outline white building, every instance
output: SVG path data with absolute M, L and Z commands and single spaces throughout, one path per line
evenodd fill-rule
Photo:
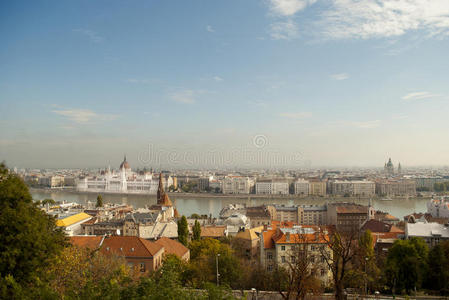
M 78 180 L 77 190 L 82 191 L 112 193 L 135 193 L 156 194 L 158 187 L 158 181 L 153 178 L 152 174 L 138 175 L 133 173 L 125 157 L 120 166 L 120 170 L 118 174 L 114 174 L 110 169 L 102 176 L 91 178 L 86 178 Z M 168 183 L 171 177 L 166 182 Z
M 439 199 L 432 199 L 427 202 L 427 212 L 431 214 L 433 216 L 431 217 L 440 218 L 449 218 L 449 197 L 442 197 Z
M 249 194 L 254 183 L 249 177 L 233 176 L 227 176 L 223 179 L 222 184 L 222 193 L 225 194 Z
M 309 182 L 303 179 L 298 179 L 294 184 L 294 192 L 296 195 L 300 195 L 305 196 L 309 195 L 309 186 L 310 186 Z
M 352 181 L 341 180 L 337 180 L 329 183 L 331 193 L 335 195 L 339 195 L 362 196 L 373 196 L 375 193 L 375 183 L 371 181 L 362 180 Z
M 406 223 L 405 234 L 406 238 L 408 239 L 412 237 L 417 237 L 421 238 L 431 247 L 432 247 L 441 242 L 449 240 L 449 226 L 433 222 L 429 223 L 426 222 Z
M 260 181 L 256 182 L 256 194 L 262 194 L 281 195 L 288 195 L 289 193 L 289 185 L 287 182 L 275 181 Z

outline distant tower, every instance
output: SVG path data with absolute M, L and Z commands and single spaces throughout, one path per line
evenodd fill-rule
M 400 162 L 398 165 L 398 174 L 401 174 L 402 172 L 402 168 Z
M 172 202 L 170 201 L 169 196 L 165 193 L 163 185 L 163 177 L 162 173 L 160 173 L 158 190 L 157 193 L 157 203 L 158 205 L 167 206 L 173 206 Z
M 127 186 L 126 171 L 124 166 L 122 166 L 120 175 L 121 175 L 120 181 L 121 185 L 120 190 L 121 188 L 121 192 L 127 192 Z
M 393 175 L 394 173 L 394 166 L 391 160 L 391 158 L 389 158 L 388 162 L 384 165 L 384 169 L 385 173 L 389 175 Z

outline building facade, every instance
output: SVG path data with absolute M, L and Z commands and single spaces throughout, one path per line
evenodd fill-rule
M 300 179 L 295 182 L 294 183 L 294 193 L 297 195 L 304 196 L 308 196 L 309 194 L 309 182 L 303 179 Z
M 260 194 L 279 195 L 288 195 L 289 193 L 289 186 L 288 182 L 276 181 L 267 181 L 263 180 L 265 181 L 260 181 L 256 182 L 256 194 Z

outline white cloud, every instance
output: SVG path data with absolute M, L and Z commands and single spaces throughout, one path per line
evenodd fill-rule
M 180 103 L 188 104 L 192 104 L 196 102 L 195 96 L 196 94 L 196 92 L 192 90 L 181 90 L 183 91 L 178 91 L 172 94 L 171 96 L 172 100 L 173 100 Z
M 413 92 L 406 95 L 401 98 L 404 100 L 416 100 L 432 98 L 442 96 L 439 94 L 434 94 L 429 92 L 425 92 Z
M 206 30 L 209 32 L 213 32 L 211 33 L 215 32 L 215 31 L 211 25 L 207 25 L 206 28 Z
M 312 113 L 310 112 L 299 112 L 293 113 L 287 112 L 289 113 L 282 113 L 278 115 L 285 118 L 295 119 L 299 119 L 308 118 L 312 116 Z
M 316 2 L 316 0 L 270 0 L 269 4 L 270 6 L 270 10 L 274 13 L 283 16 L 291 16 L 298 12 L 298 11 L 302 10 L 307 6 L 312 4 Z
M 331 77 L 332 79 L 340 81 L 340 80 L 344 80 L 349 78 L 349 75 L 346 73 L 340 73 L 336 74 L 332 74 Z
M 214 76 L 213 79 L 218 82 L 223 81 L 223 79 L 222 78 L 218 76 Z
M 324 11 L 321 15 L 322 19 L 318 23 L 322 28 L 324 35 L 330 38 L 361 38 L 363 39 L 381 37 L 389 37 L 400 36 L 409 31 L 422 29 L 427 31 L 431 35 L 436 35 L 442 33 L 448 33 L 449 25 L 449 1 L 445 0 L 385 0 L 381 1 L 375 0 L 333 0 L 330 8 Z
M 298 27 L 292 20 L 298 12 L 306 9 L 317 1 L 321 2 L 320 11 L 314 10 L 314 21 L 306 21 L 305 27 L 310 28 L 310 33 L 329 39 L 337 39 L 358 38 L 362 39 L 377 38 L 391 38 L 401 36 L 412 31 L 423 31 L 429 37 L 440 37 L 449 35 L 449 0 L 444 0 L 269 0 L 268 5 L 272 15 L 283 18 L 288 18 L 283 27 L 294 33 L 292 26 Z M 282 21 L 271 25 L 275 29 L 274 39 L 281 39 L 287 35 L 276 34 L 276 30 L 281 31 Z
M 298 27 L 297 25 L 293 20 L 289 19 L 290 20 L 282 21 L 275 22 L 271 24 L 270 25 L 270 30 L 269 30 L 271 38 L 275 40 L 279 40 L 281 39 L 285 40 L 289 40 L 297 38 L 299 35 Z
M 104 38 L 94 31 L 87 29 L 75 29 L 72 31 L 79 33 L 80 33 L 88 37 L 92 42 L 99 43 L 105 40 L 104 39 Z
M 71 121 L 81 124 L 87 123 L 91 121 L 101 121 L 112 120 L 117 118 L 117 116 L 104 114 L 99 114 L 91 110 L 83 109 L 66 109 L 64 110 L 53 110 L 52 112 L 54 113 L 65 117 Z

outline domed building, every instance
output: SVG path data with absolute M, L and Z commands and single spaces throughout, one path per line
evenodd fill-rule
M 385 163 L 384 168 L 384 172 L 389 175 L 394 175 L 394 166 L 391 159 L 390 157 L 387 163 Z

